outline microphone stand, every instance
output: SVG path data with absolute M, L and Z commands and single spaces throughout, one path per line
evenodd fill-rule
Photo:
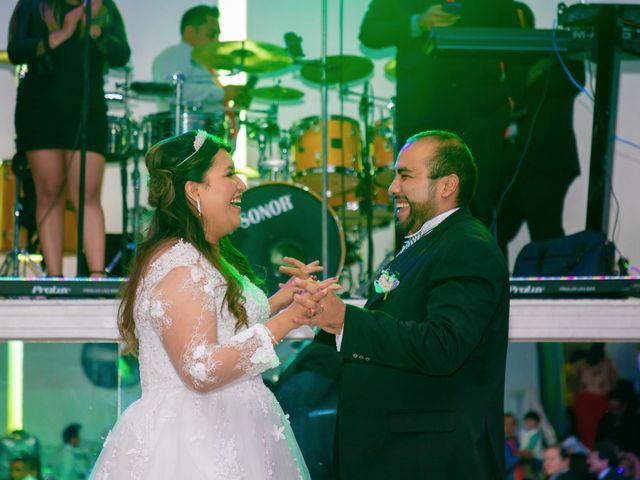
M 85 20 L 86 18 L 83 57 L 83 90 L 80 131 L 80 162 L 78 202 L 77 221 L 77 237 L 76 276 L 79 276 L 83 256 L 84 228 L 84 218 L 86 163 L 87 141 L 87 124 L 89 120 L 88 109 L 89 111 L 90 73 L 90 32 L 92 20 L 92 9 L 91 0 L 85 0 Z

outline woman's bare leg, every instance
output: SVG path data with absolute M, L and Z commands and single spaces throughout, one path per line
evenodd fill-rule
M 26 154 L 34 181 L 37 199 L 36 208 L 36 219 L 38 227 L 38 233 L 46 265 L 47 274 L 53 276 L 62 274 L 62 260 L 65 199 L 64 194 L 64 182 L 65 160 L 63 150 L 43 150 L 26 151 Z
M 89 270 L 94 276 L 102 276 L 105 266 L 105 221 L 100 199 L 105 160 L 103 156 L 94 152 L 86 152 L 85 182 L 84 227 L 83 231 L 84 239 L 83 245 Z M 65 151 L 65 158 L 68 166 L 69 192 L 73 206 L 78 212 L 80 164 L 80 156 L 78 151 Z

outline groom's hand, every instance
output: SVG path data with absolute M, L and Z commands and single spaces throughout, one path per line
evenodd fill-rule
M 301 318 L 295 319 L 296 323 L 312 326 L 318 326 L 329 333 L 334 334 L 339 334 L 342 330 L 344 322 L 346 307 L 340 298 L 335 295 L 335 290 L 334 286 L 330 286 L 326 289 L 322 287 L 321 283 L 316 284 L 312 284 L 295 279 L 296 285 L 306 290 L 307 294 L 298 294 L 294 296 L 294 300 L 307 308 L 307 315 Z

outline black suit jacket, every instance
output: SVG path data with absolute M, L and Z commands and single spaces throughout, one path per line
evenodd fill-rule
M 500 59 L 475 54 L 455 55 L 426 54 L 427 34 L 414 38 L 411 31 L 411 16 L 424 12 L 431 5 L 445 3 L 441 0 L 372 0 L 361 26 L 359 38 L 364 46 L 371 48 L 397 47 L 397 78 L 396 125 L 401 143 L 409 136 L 424 130 L 436 128 L 452 130 L 464 137 L 465 117 L 469 115 L 485 115 L 500 109 L 502 104 L 506 104 L 506 91 L 503 87 L 503 76 Z M 462 5 L 458 27 L 517 27 L 517 19 L 511 0 L 455 0 Z M 466 114 L 460 115 L 461 108 Z
M 396 273 L 401 284 L 384 299 L 384 294 L 373 293 L 364 309 L 347 306 L 341 350 L 343 361 L 340 380 L 336 440 L 336 469 L 340 479 L 459 479 L 496 480 L 504 477 L 503 397 L 509 309 L 508 272 L 504 258 L 486 228 L 470 214 L 468 208 L 461 208 L 388 265 L 387 269 Z M 321 341 L 334 342 L 334 337 L 321 331 L 318 337 Z

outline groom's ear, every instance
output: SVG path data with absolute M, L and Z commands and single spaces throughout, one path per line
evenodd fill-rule
M 451 174 L 441 178 L 442 182 L 443 188 L 442 186 L 441 194 L 442 198 L 449 198 L 453 195 L 457 195 L 459 187 L 459 177 L 455 174 Z

